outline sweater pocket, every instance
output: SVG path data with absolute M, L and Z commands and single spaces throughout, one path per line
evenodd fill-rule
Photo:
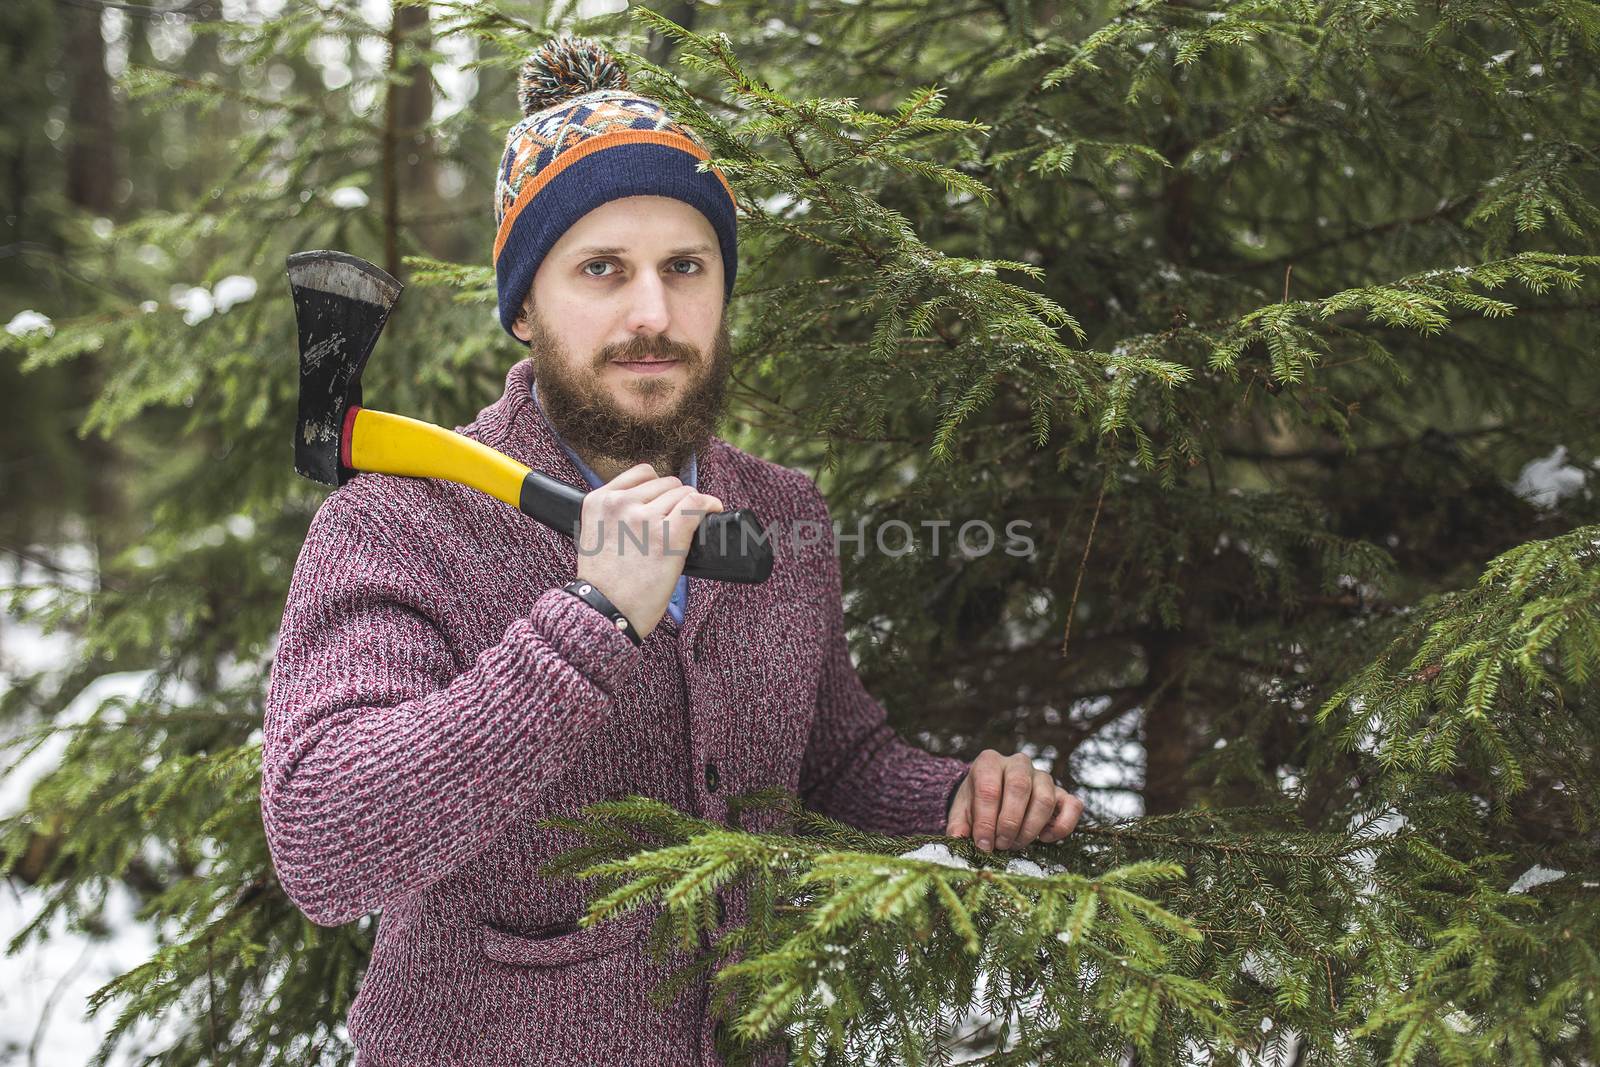
M 583 962 L 621 951 L 641 938 L 650 926 L 651 915 L 646 909 L 636 908 L 626 914 L 612 918 L 590 928 L 579 928 L 574 919 L 525 931 L 516 931 L 489 924 L 483 926 L 483 952 L 491 959 L 510 965 L 528 967 L 559 967 Z

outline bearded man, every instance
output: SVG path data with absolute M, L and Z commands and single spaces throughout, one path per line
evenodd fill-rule
M 315 514 L 292 579 L 266 704 L 261 810 L 273 861 L 286 894 L 315 923 L 334 927 L 381 909 L 374 950 L 346 1023 L 361 1067 L 430 1064 L 720 1065 L 728 1048 L 703 974 L 661 1008 L 649 993 L 693 955 L 652 956 L 644 939 L 658 906 L 580 930 L 588 899 L 580 882 L 543 877 L 539 866 L 584 838 L 536 822 L 631 793 L 658 798 L 705 819 L 727 821 L 729 794 L 780 785 L 815 810 L 866 830 L 972 836 L 984 850 L 1057 840 L 1072 831 L 1083 805 L 1024 755 L 985 750 L 972 763 L 923 751 L 898 737 L 859 680 L 847 652 L 835 545 L 774 539 L 774 570 L 763 584 L 737 584 L 683 576 L 684 557 L 704 514 L 747 505 L 772 529 L 833 528 L 823 496 L 804 473 L 752 456 L 714 435 L 725 405 L 730 349 L 725 315 L 737 265 L 734 196 L 696 134 L 629 88 L 614 60 L 590 40 L 557 39 L 522 69 L 523 120 L 511 130 L 497 180 L 495 257 L 501 324 L 529 353 L 507 373 L 504 394 L 458 431 L 586 493 L 577 542 L 474 490 L 446 481 L 364 473 L 333 491 Z M 719 935 L 748 918 L 742 891 L 719 890 Z M 746 830 L 774 829 L 769 810 L 746 819 Z M 785 1063 L 782 1043 L 763 1049 L 759 1063 Z

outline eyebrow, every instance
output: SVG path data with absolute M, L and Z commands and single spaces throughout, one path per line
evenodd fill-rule
M 572 257 L 582 257 L 606 255 L 621 255 L 626 254 L 628 250 L 623 247 L 609 247 L 592 246 L 578 249 L 572 253 Z M 707 254 L 715 250 L 710 244 L 701 244 L 700 245 L 688 246 L 672 250 L 668 253 L 668 257 Z

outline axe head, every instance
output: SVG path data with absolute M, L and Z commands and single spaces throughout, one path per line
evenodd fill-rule
M 299 354 L 299 399 L 295 441 L 295 470 L 302 475 L 337 488 L 356 474 L 341 457 L 345 418 L 351 407 L 361 405 L 361 374 L 403 286 L 387 272 L 358 257 L 329 249 L 294 253 L 287 257 L 287 270 L 296 316 Z

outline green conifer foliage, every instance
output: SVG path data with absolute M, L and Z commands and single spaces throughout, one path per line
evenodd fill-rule
M 942 1063 L 956 1049 L 991 1064 L 1580 1064 L 1600 1059 L 1600 365 L 1596 355 L 1600 6 L 1588 0 L 1407 2 L 759 3 L 737 0 L 578 18 L 568 5 L 435 0 L 425 34 L 395 36 L 352 0 L 288 0 L 277 15 L 194 26 L 215 42 L 213 70 L 131 61 L 121 80 L 136 106 L 232 131 L 189 206 L 141 208 L 69 254 L 109 279 L 94 307 L 0 339 L 21 372 L 91 367 L 104 385 L 76 428 L 117 444 L 130 524 L 87 586 L 56 574 L 8 586 L 10 613 L 77 638 L 71 663 L 9 681 L 0 701 L 11 763 L 56 735 L 70 740 L 0 833 L 6 870 L 30 883 L 38 918 L 7 944 L 22 947 L 60 910 L 89 925 L 109 884 L 132 886 L 162 948 L 92 998 L 111 1023 L 103 1058 L 137 1020 L 178 1022 L 161 1064 L 349 1063 L 341 1033 L 376 922 L 321 929 L 301 916 L 274 881 L 258 808 L 261 703 L 290 572 L 322 490 L 292 473 L 296 343 L 282 261 L 293 250 L 336 247 L 394 267 L 408 287 L 363 380 L 372 406 L 454 427 L 494 399 L 517 358 L 494 318 L 491 187 L 521 60 L 560 29 L 595 36 L 617 48 L 635 84 L 703 134 L 739 198 L 742 232 L 729 441 L 816 476 L 842 532 L 847 620 L 863 679 L 907 737 L 939 753 L 1027 750 L 1089 801 L 1084 824 L 1064 842 L 989 856 L 962 840 L 887 838 L 823 819 L 769 790 L 746 797 L 757 828 L 708 823 L 639 796 L 576 811 L 562 824 L 592 837 L 550 873 L 596 880 L 590 921 L 658 906 L 657 949 L 714 929 L 718 893 L 747 892 L 751 918 L 680 977 L 713 974 L 734 1062 L 749 1042 L 787 1039 L 797 1064 Z M 466 108 L 403 129 L 384 90 L 466 56 L 478 82 Z M 256 296 L 215 315 L 127 294 L 253 277 Z M 964 524 L 1021 522 L 1032 551 L 959 551 Z M 397 173 L 417 135 L 458 190 L 411 188 Z M 144 672 L 136 694 L 84 702 L 85 687 L 117 671 Z M 104 242 L 166 250 L 167 267 L 107 252 Z

